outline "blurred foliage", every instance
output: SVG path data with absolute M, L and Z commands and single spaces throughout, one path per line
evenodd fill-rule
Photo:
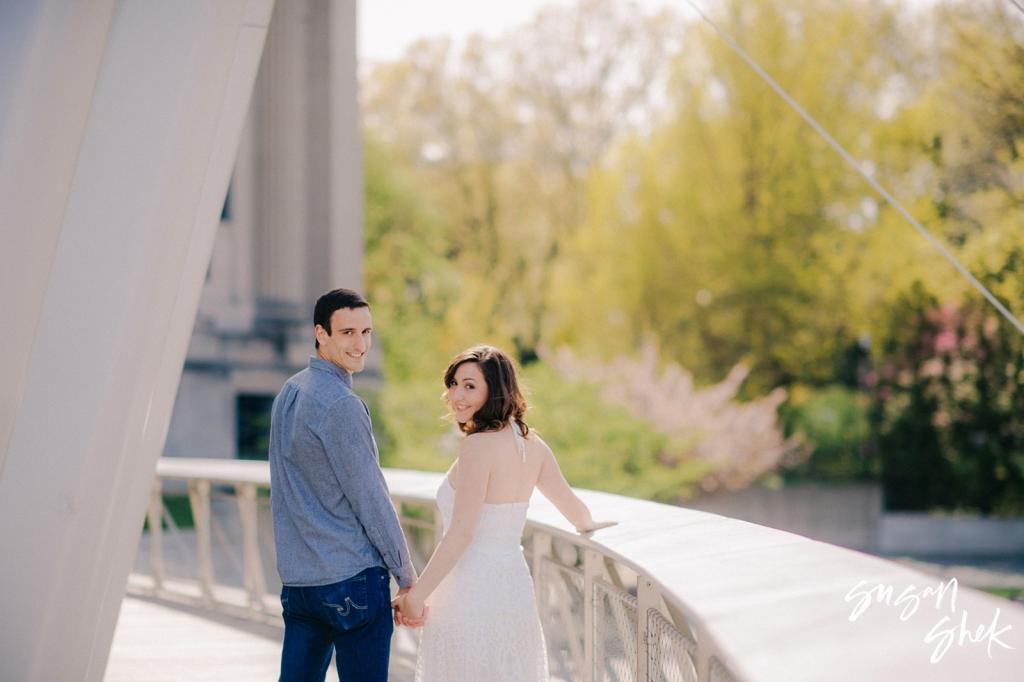
M 969 508 L 992 513 L 1024 510 L 1014 488 L 1022 448 L 1000 430 L 1018 426 L 1005 402 L 1017 395 L 999 375 L 1017 356 L 1021 335 L 989 308 L 931 244 L 880 197 L 704 23 L 668 10 L 653 16 L 617 0 L 585 0 L 541 11 L 531 23 L 497 38 L 474 37 L 462 46 L 444 39 L 419 41 L 401 59 L 369 69 L 361 82 L 366 139 L 366 276 L 384 351 L 387 384 L 380 398 L 393 439 L 387 454 L 398 465 L 443 470 L 447 461 L 438 376 L 453 353 L 481 340 L 515 350 L 536 384 L 537 420 L 549 405 L 563 418 L 546 425 L 554 438 L 563 428 L 587 448 L 560 441 L 574 483 L 668 498 L 685 494 L 706 472 L 659 469 L 659 432 L 641 420 L 617 421 L 599 399 L 601 389 L 559 378 L 539 360 L 541 348 L 569 346 L 585 361 L 605 365 L 655 342 L 662 365 L 687 367 L 698 387 L 717 382 L 739 364 L 750 368 L 737 399 L 754 402 L 782 387 L 790 396 L 779 412 L 787 435 L 801 435 L 804 455 L 783 473 L 789 479 L 861 480 L 882 474 L 890 504 L 906 509 Z M 722 0 L 709 6 L 713 17 L 816 118 L 924 225 L 1019 317 L 1024 305 L 1024 26 L 1012 5 L 996 0 L 914 4 L 860 0 Z M 947 311 L 970 328 L 999 327 L 987 355 L 967 358 L 977 370 L 887 387 L 878 373 L 888 366 L 917 372 L 934 316 Z M 546 392 L 564 398 L 556 409 Z
M 609 403 L 602 397 L 600 384 L 578 380 L 565 380 L 543 364 L 537 363 L 524 372 L 530 394 L 528 398 L 535 406 L 531 417 L 541 435 L 554 451 L 567 478 L 573 485 L 662 501 L 676 500 L 686 495 L 709 470 L 708 464 L 698 460 L 676 461 L 672 440 L 623 407 Z
M 669 13 L 651 17 L 615 0 L 586 0 L 575 7 L 547 7 L 531 23 L 494 41 L 475 36 L 460 50 L 447 39 L 423 40 L 410 47 L 403 60 L 375 66 L 362 83 L 363 114 L 368 134 L 387 147 L 400 167 L 411 170 L 417 187 L 443 221 L 444 258 L 460 280 L 459 299 L 444 307 L 448 330 L 470 329 L 518 350 L 524 358 L 532 358 L 549 322 L 553 272 L 569 237 L 581 225 L 586 177 L 634 117 L 651 109 L 659 91 L 651 86 L 665 69 L 681 23 Z
M 424 192 L 418 189 L 414 178 L 370 135 L 366 135 L 364 155 L 365 161 L 366 262 L 367 295 L 372 303 L 377 327 L 387 332 L 378 336 L 382 344 L 389 380 L 401 382 L 436 371 L 447 355 L 444 321 L 450 309 L 458 299 L 459 277 L 450 267 L 445 255 L 447 249 L 442 219 L 433 209 Z
M 938 508 L 995 514 L 1020 513 L 1024 508 L 1024 337 L 1000 323 L 987 306 L 975 301 L 960 307 L 950 304 L 942 306 L 918 286 L 893 311 L 894 328 L 885 350 L 887 358 L 880 367 L 874 416 L 887 502 L 889 509 L 914 510 Z
M 749 372 L 741 365 L 734 367 L 722 381 L 699 388 L 694 385 L 692 373 L 676 364 L 660 362 L 658 350 L 649 344 L 638 358 L 622 356 L 607 364 L 580 361 L 568 348 L 562 348 L 556 354 L 545 350 L 541 355 L 561 376 L 571 380 L 587 379 L 601 389 L 600 395 L 606 402 L 623 406 L 665 438 L 666 444 L 658 458 L 665 467 L 705 471 L 698 485 L 706 493 L 721 488 L 735 490 L 745 487 L 789 459 L 800 445 L 800 438 L 784 438 L 777 419 L 777 408 L 786 398 L 786 391 L 778 388 L 769 395 L 741 403 L 735 399 Z
M 365 403 L 371 416 L 373 437 L 377 445 L 381 466 L 392 466 L 392 462 L 397 445 L 395 437 L 392 432 L 389 418 L 390 412 L 382 408 L 381 397 L 381 390 L 377 388 L 366 388 L 360 387 L 358 393 Z
M 1024 338 L 972 289 L 951 295 L 949 289 L 921 279 L 894 291 L 890 303 L 878 311 L 885 320 L 874 359 L 879 374 L 872 428 L 881 460 L 888 508 L 918 510 L 937 508 L 1006 515 L 1024 512 Z M 935 230 L 974 275 L 1020 318 L 1024 309 L 1024 74 L 1024 23 L 1006 3 L 949 3 L 940 4 L 935 15 L 935 59 L 925 89 L 905 113 L 911 122 L 904 136 L 916 141 L 918 153 L 905 162 L 906 173 L 921 180 L 932 205 Z M 922 124 L 922 112 L 933 112 Z
M 671 358 L 697 370 L 699 380 L 711 381 L 741 361 L 752 367 L 747 387 L 754 394 L 799 380 L 823 383 L 834 375 L 836 358 L 861 332 L 846 302 L 856 295 L 856 252 L 868 219 L 860 214 L 867 190 L 820 137 L 704 24 L 693 24 L 674 67 L 667 94 L 673 104 L 671 118 L 649 136 L 632 139 L 593 176 L 592 209 L 573 249 L 577 257 L 566 261 L 562 288 L 567 312 L 560 339 L 573 345 L 591 346 L 600 328 L 612 326 L 623 351 L 638 343 L 637 334 L 653 333 Z M 797 10 L 785 2 L 724 2 L 718 20 L 802 104 L 857 155 L 865 154 L 879 101 L 878 92 L 901 45 L 893 13 L 885 5 L 808 0 Z M 613 276 L 594 277 L 598 289 L 567 286 L 570 281 L 585 280 L 614 262 Z
M 872 454 L 869 443 L 870 429 L 869 417 L 870 403 L 868 395 L 839 384 L 833 384 L 818 388 L 799 385 L 791 387 L 789 400 L 780 407 L 780 416 L 787 434 L 800 434 L 810 444 L 799 458 L 799 463 L 785 469 L 784 476 L 787 481 L 813 481 L 848 482 L 874 480 L 878 475 L 878 461 Z

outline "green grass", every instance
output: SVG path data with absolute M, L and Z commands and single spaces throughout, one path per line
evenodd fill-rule
M 194 523 L 191 507 L 188 495 L 184 494 L 163 494 L 163 503 L 174 522 L 179 528 L 194 528 Z M 149 529 L 148 516 L 144 523 L 143 531 L 148 533 Z M 167 529 L 167 525 L 166 521 L 162 521 L 162 528 Z
M 1024 594 L 1024 588 L 1010 587 L 981 587 L 979 589 L 985 592 L 1011 600 L 1021 599 Z

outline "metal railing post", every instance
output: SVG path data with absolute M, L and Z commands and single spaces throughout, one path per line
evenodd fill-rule
M 592 682 L 595 678 L 595 627 L 598 605 L 595 598 L 594 582 L 603 574 L 603 561 L 601 555 L 591 549 L 584 549 L 583 553 L 584 573 L 584 593 L 583 597 L 584 611 L 584 665 L 583 678 L 584 682 Z
M 193 518 L 195 526 L 197 546 L 197 572 L 199 580 L 201 593 L 205 601 L 213 602 L 213 586 L 215 581 L 212 556 L 210 505 L 210 481 L 206 479 L 189 479 L 188 484 L 188 491 Z
M 652 646 L 652 638 L 649 632 L 649 619 L 648 614 L 651 609 L 661 610 L 661 597 L 651 581 L 644 576 L 639 576 L 637 582 L 637 615 L 638 619 L 637 640 L 637 657 L 636 678 L 637 682 L 646 682 L 651 679 L 650 672 L 650 666 L 657 652 Z
M 243 568 L 244 584 L 248 596 L 250 607 L 262 612 L 266 609 L 263 597 L 267 590 L 259 547 L 257 500 L 257 489 L 254 483 L 236 485 L 236 497 L 239 509 L 243 540 Z

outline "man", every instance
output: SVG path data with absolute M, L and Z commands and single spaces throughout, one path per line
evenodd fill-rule
M 387 681 L 392 619 L 389 572 L 394 575 L 403 594 L 417 578 L 381 469 L 367 407 L 352 391 L 352 374 L 362 370 L 371 344 L 372 320 L 369 304 L 356 292 L 338 288 L 319 297 L 314 310 L 315 355 L 310 357 L 309 367 L 289 379 L 273 402 L 270 440 L 271 502 L 285 630 L 280 680 L 324 680 L 333 648 L 340 680 Z

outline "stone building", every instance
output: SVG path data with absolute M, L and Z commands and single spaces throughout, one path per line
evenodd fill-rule
M 320 293 L 339 286 L 362 288 L 362 160 L 357 92 L 355 0 L 290 0 L 276 4 L 193 330 L 164 451 L 169 456 L 230 457 L 265 457 L 270 403 L 286 378 L 305 366 L 312 349 L 311 323 L 313 302 Z

